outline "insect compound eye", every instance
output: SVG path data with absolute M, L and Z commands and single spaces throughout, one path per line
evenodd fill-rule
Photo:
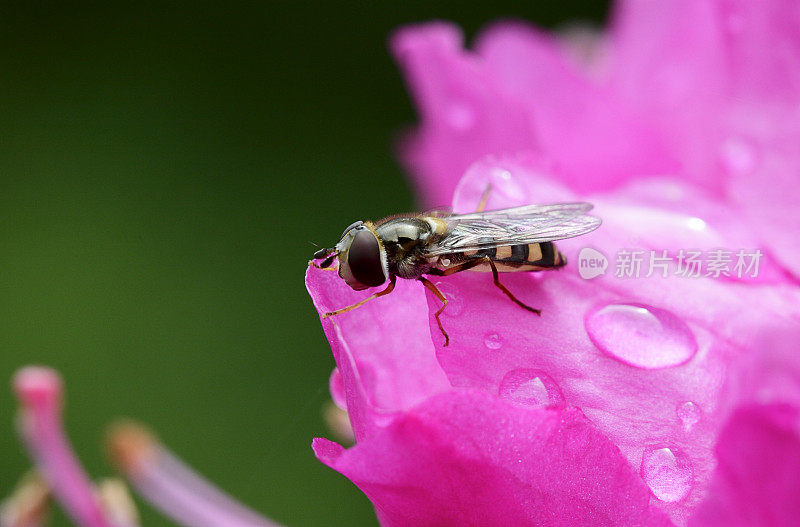
M 374 287 L 382 284 L 386 281 L 386 277 L 381 257 L 381 250 L 376 236 L 367 228 L 357 231 L 349 248 L 347 261 L 350 272 L 357 284 L 349 283 L 354 289 L 362 289 L 368 287 Z

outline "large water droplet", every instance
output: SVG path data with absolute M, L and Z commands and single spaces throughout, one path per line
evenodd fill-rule
M 492 350 L 496 350 L 502 348 L 502 338 L 496 333 L 488 333 L 484 339 L 484 343 L 486 347 Z
M 507 373 L 501 381 L 498 392 L 501 397 L 521 405 L 541 407 L 564 407 L 564 397 L 558 385 L 545 373 L 531 369 L 517 369 Z
M 491 169 L 490 168 L 486 184 L 491 186 L 489 197 L 506 201 L 515 201 L 524 199 L 527 194 L 523 186 L 512 174 L 508 169 L 499 166 Z
M 464 308 L 464 301 L 460 294 L 458 287 L 451 283 L 442 280 L 442 281 L 435 282 L 436 287 L 440 290 L 448 301 L 448 303 L 442 314 L 444 316 L 455 317 L 461 314 Z
M 492 158 L 484 158 L 470 166 L 458 184 L 454 195 L 453 206 L 454 210 L 461 213 L 476 212 L 488 188 L 488 200 L 485 205 L 485 210 L 502 208 L 529 203 L 528 192 L 522 182 L 514 173 L 521 170 L 510 164 L 504 163 Z
M 729 173 L 738 175 L 752 172 L 758 162 L 758 152 L 756 147 L 746 140 L 738 137 L 734 137 L 726 140 L 720 147 L 720 157 L 724 166 Z
M 586 330 L 591 340 L 599 350 L 608 356 L 632 366 L 647 369 L 665 368 L 680 365 L 691 359 L 697 351 L 697 342 L 690 328 L 680 319 L 669 311 L 642 304 L 611 304 L 589 312 L 585 319 Z
M 645 451 L 642 459 L 641 470 L 641 476 L 648 485 L 655 496 L 660 500 L 666 502 L 676 502 L 685 498 L 691 489 L 693 476 L 693 472 L 690 461 L 683 455 L 670 448 L 658 448 Z
M 698 406 L 690 400 L 679 405 L 676 409 L 677 416 L 681 420 L 684 431 L 689 432 L 698 421 L 700 420 L 701 412 Z

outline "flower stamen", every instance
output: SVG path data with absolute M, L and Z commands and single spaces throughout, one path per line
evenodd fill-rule
M 217 488 L 189 467 L 159 442 L 152 433 L 136 423 L 124 422 L 111 427 L 108 436 L 108 446 L 112 459 L 143 498 L 178 523 L 190 527 L 204 527 L 210 525 L 240 527 L 270 527 L 278 525 L 264 518 Z
M 0 524 L 4 527 L 38 527 L 45 525 L 50 501 L 50 490 L 46 483 L 38 473 L 33 471 L 26 474 L 19 483 L 9 498 L 0 503 Z
M 85 527 L 112 527 L 95 495 L 92 484 L 72 449 L 64 433 L 61 413 L 62 407 L 62 383 L 59 374 L 50 368 L 34 366 L 29 366 L 18 371 L 13 378 L 13 389 L 21 405 L 18 426 L 20 435 L 45 480 L 65 511 L 77 525 Z

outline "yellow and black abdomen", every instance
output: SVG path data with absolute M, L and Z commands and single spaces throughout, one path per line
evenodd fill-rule
M 465 252 L 464 257 L 468 260 L 477 257 L 485 256 L 493 260 L 499 272 L 536 271 L 559 268 L 567 264 L 565 256 L 558 250 L 552 242 L 543 242 L 499 247 Z M 476 266 L 472 270 L 477 271 L 491 271 L 488 264 Z

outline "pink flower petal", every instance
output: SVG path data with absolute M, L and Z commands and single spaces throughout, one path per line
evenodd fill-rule
M 315 439 L 313 447 L 321 461 L 344 474 L 363 490 L 374 504 L 382 525 L 648 525 L 669 525 L 669 520 L 649 506 L 648 490 L 617 450 L 576 410 L 559 411 L 516 407 L 481 392 L 453 392 L 435 396 L 400 416 L 373 436 L 348 450 L 323 439 Z
M 746 355 L 733 364 L 720 400 L 720 406 L 728 415 L 741 406 L 750 407 L 761 405 L 790 405 L 800 409 L 800 355 L 798 351 L 800 340 L 800 327 L 796 324 L 782 324 L 776 320 L 759 329 L 755 337 L 759 344 L 757 352 Z
M 800 408 L 790 405 L 771 404 L 743 407 L 736 411 L 720 434 L 719 444 L 716 450 L 718 466 L 711 484 L 710 497 L 701 506 L 690 522 L 691 527 L 698 527 L 723 525 L 737 527 L 768 525 L 773 526 L 795 526 L 800 518 L 800 438 Z
M 406 78 L 409 90 L 417 105 L 420 115 L 420 126 L 415 132 L 406 136 L 401 147 L 402 156 L 407 165 L 426 206 L 441 206 L 449 203 L 456 184 L 466 168 L 475 160 L 489 153 L 499 154 L 535 149 L 536 142 L 526 106 L 520 101 L 503 92 L 493 72 L 487 69 L 478 57 L 462 49 L 463 37 L 455 26 L 443 23 L 433 23 L 401 29 L 391 38 L 391 49 Z
M 698 483 L 681 503 L 663 505 L 677 521 L 700 500 L 714 464 L 712 448 L 721 421 L 716 403 L 730 360 L 759 342 L 746 338 L 762 320 L 783 317 L 771 303 L 779 298 L 774 292 L 754 293 L 749 286 L 732 287 L 686 279 L 687 286 L 666 290 L 662 280 L 635 280 L 627 287 L 607 287 L 600 282 L 590 283 L 565 271 L 547 276 L 503 276 L 503 283 L 524 302 L 543 310 L 539 318 L 511 303 L 491 282 L 491 276 L 477 274 L 448 278 L 459 290 L 464 307 L 458 316 L 443 319 L 451 344 L 443 348 L 441 336 L 434 333 L 438 359 L 454 386 L 476 388 L 503 396 L 518 404 L 538 406 L 578 406 L 620 450 L 635 468 L 641 464 L 644 449 L 668 447 L 687 456 Z M 704 315 L 701 305 L 710 301 L 718 303 L 718 309 Z M 436 298 L 428 296 L 431 310 L 438 306 Z M 641 318 L 658 316 L 658 326 Z M 599 328 L 586 322 L 598 315 Z M 431 332 L 438 331 L 435 320 L 431 317 Z M 787 300 L 784 307 L 798 313 Z M 744 342 L 740 345 L 732 344 L 733 339 Z
M 615 65 L 610 80 L 629 104 L 648 116 L 683 161 L 681 175 L 731 198 L 744 211 L 738 214 L 758 229 L 769 250 L 796 276 L 800 276 L 800 253 L 794 240 L 800 225 L 796 191 L 800 178 L 800 60 L 800 10 L 792 0 L 713 2 L 654 2 L 632 0 L 619 3 L 612 28 Z
M 433 315 L 429 319 L 439 361 L 454 386 L 482 389 L 526 406 L 578 406 L 637 468 L 649 453 L 666 449 L 678 460 L 671 470 L 693 474 L 680 493 L 669 492 L 661 506 L 680 523 L 704 495 L 714 465 L 713 448 L 718 430 L 726 416 L 718 407 L 718 399 L 731 362 L 762 344 L 759 329 L 766 323 L 796 324 L 800 318 L 800 291 L 785 282 L 767 285 L 700 278 L 660 277 L 621 279 L 610 273 L 590 281 L 580 278 L 575 264 L 557 272 L 504 274 L 501 280 L 520 300 L 543 311 L 539 318 L 513 304 L 492 284 L 491 275 L 464 273 L 439 280 L 457 294 L 463 306 L 455 316 L 442 316 L 451 344 L 445 348 Z M 597 247 L 611 254 L 623 247 L 678 249 L 684 242 L 700 248 L 725 247 L 747 235 L 720 222 L 719 229 L 702 228 L 676 211 L 627 203 L 622 192 L 597 201 L 597 214 L 608 220 L 595 233 L 559 244 L 572 262 L 577 262 L 577 249 L 582 246 Z M 551 184 L 540 184 L 533 174 L 507 162 L 499 165 L 514 175 L 504 181 L 528 198 L 539 188 L 546 190 L 541 202 L 564 195 Z M 479 188 L 485 187 L 478 176 L 482 171 L 489 179 L 498 165 L 496 161 L 476 165 L 465 177 L 453 202 L 458 209 L 468 205 L 460 193 L 475 195 L 467 180 Z M 500 188 L 495 206 L 517 205 L 507 196 L 518 194 Z M 438 309 L 438 299 L 428 294 L 430 310 Z M 711 201 L 699 209 L 714 210 Z
M 609 79 L 611 87 L 627 107 L 646 117 L 660 133 L 666 144 L 682 163 L 680 174 L 720 194 L 723 184 L 717 164 L 718 150 L 723 138 L 724 112 L 729 97 L 724 38 L 714 2 L 696 2 L 689 0 L 673 2 L 653 2 L 646 0 L 627 0 L 617 4 L 611 29 L 613 64 Z
M 791 102 L 797 102 L 800 97 L 800 11 L 797 3 L 792 0 L 769 0 L 754 3 L 746 0 L 724 1 L 719 0 L 714 2 L 720 25 L 724 34 L 730 68 L 731 81 L 734 87 L 734 95 L 738 98 Z
M 800 502 L 796 499 L 800 492 L 800 371 L 800 357 L 797 352 L 800 339 L 800 328 L 793 326 L 788 327 L 771 324 L 761 330 L 759 351 L 734 362 L 720 401 L 721 412 L 729 416 L 720 434 L 716 448 L 717 465 L 710 486 L 709 494 L 692 518 L 691 526 L 729 525 L 734 526 L 759 525 L 795 525 L 800 517 Z
M 662 174 L 674 171 L 679 165 L 663 144 L 663 140 L 649 123 L 627 108 L 624 100 L 608 88 L 582 74 L 571 66 L 557 41 L 551 36 L 519 23 L 502 23 L 489 27 L 479 37 L 476 50 L 505 91 L 526 102 L 539 142 L 540 150 L 552 160 L 562 178 L 572 189 L 583 192 L 612 187 L 620 183 L 643 175 Z
M 449 384 L 432 352 L 430 333 L 427 320 L 427 305 L 419 283 L 399 280 L 395 290 L 388 296 L 374 300 L 355 310 L 322 320 L 323 328 L 331 344 L 344 390 L 344 397 L 356 437 L 360 439 L 370 434 L 376 423 L 399 411 L 405 410 L 434 394 L 450 388 Z M 317 309 L 321 314 L 349 305 L 369 295 L 371 291 L 356 292 L 349 288 L 336 272 L 324 271 L 309 267 L 306 277 L 306 285 Z M 337 387 L 332 394 L 341 402 L 341 392 Z
M 729 184 L 729 193 L 733 201 L 739 205 L 744 212 L 743 216 L 759 231 L 765 243 L 782 263 L 796 277 L 800 277 L 800 247 L 797 243 L 797 234 L 800 230 L 800 211 L 798 193 L 800 182 L 800 106 L 800 102 L 793 108 L 772 110 L 793 116 L 792 121 L 779 120 L 786 126 L 770 125 L 771 137 L 751 130 L 731 139 L 739 150 L 738 155 L 748 158 L 740 168 L 732 168 Z

